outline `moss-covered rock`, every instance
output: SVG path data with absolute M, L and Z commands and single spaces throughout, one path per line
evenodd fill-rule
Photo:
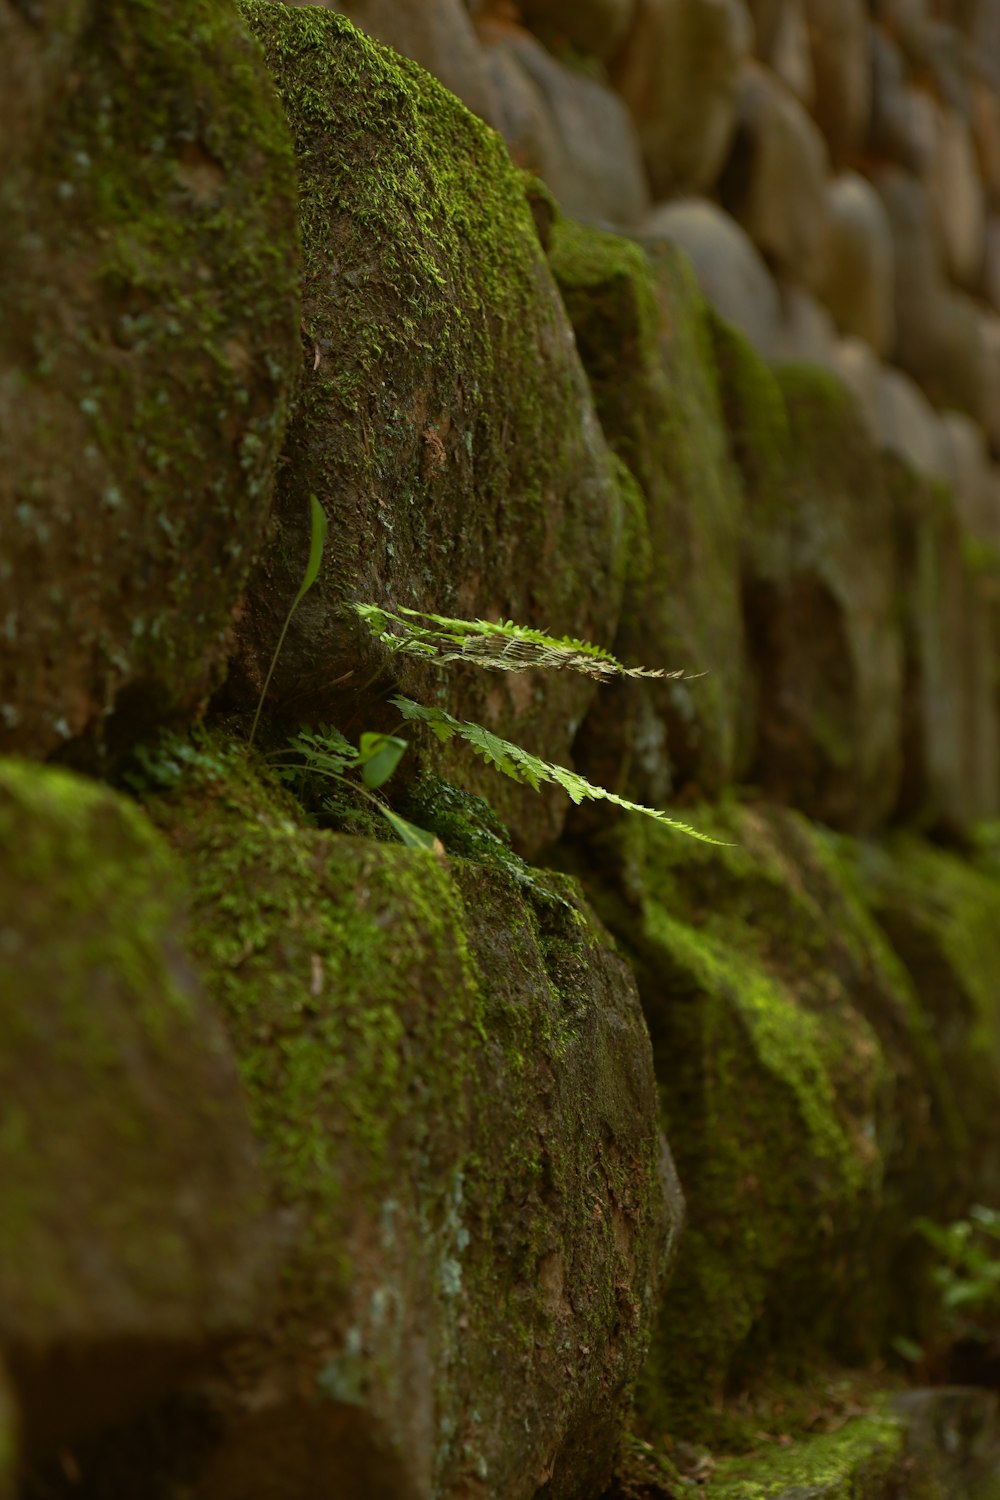
M 258 1181 L 257 1154 L 240 1084 L 222 1032 L 205 1009 L 192 967 L 183 954 L 178 871 L 168 849 L 132 803 L 70 773 L 9 761 L 0 766 L 0 1296 L 0 1340 L 23 1410 L 25 1447 L 36 1450 L 77 1436 L 149 1396 L 186 1351 L 252 1325 L 274 1245 Z
M 695 822 L 730 846 L 698 844 L 636 819 L 597 841 L 588 853 L 598 908 L 633 960 L 652 1037 L 666 1131 L 688 1202 L 690 1218 L 674 1278 L 665 1294 L 641 1390 L 641 1405 L 653 1433 L 726 1437 L 728 1419 L 712 1403 L 759 1382 L 771 1364 L 788 1369 L 826 1349 L 848 1358 L 868 1356 L 888 1334 L 908 1327 L 906 1243 L 912 1214 L 946 1202 L 953 1120 L 947 1088 L 907 978 L 841 867 L 845 855 L 797 815 L 775 809 L 734 807 L 701 814 Z
M 204 1455 L 200 1493 L 210 1497 L 311 1496 L 328 1486 L 344 1497 L 453 1496 L 584 1496 L 598 1493 L 609 1471 L 627 1389 L 638 1368 L 681 1205 L 659 1130 L 649 1045 L 629 971 L 565 878 L 548 897 L 516 884 L 503 869 L 305 826 L 291 801 L 262 783 L 237 755 L 223 772 L 212 756 L 174 791 L 149 802 L 186 870 L 195 908 L 194 956 L 234 1041 L 287 1236 L 282 1290 L 275 1316 L 206 1390 L 222 1439 Z
M 920 478 L 898 460 L 887 456 L 883 461 L 896 516 L 906 660 L 903 724 L 904 771 L 897 813 L 951 833 L 964 832 L 978 819 L 995 817 L 1000 811 L 1000 678 L 997 623 L 1000 571 L 993 548 L 975 540 L 964 526 L 951 493 L 938 483 Z
M 956 1201 L 951 1205 L 956 1213 L 975 1201 L 1000 1202 L 1000 1112 L 996 1106 L 1000 1064 L 1000 873 L 976 868 L 968 859 L 907 835 L 897 835 L 885 845 L 861 845 L 856 867 L 865 899 L 907 970 L 932 1032 L 943 1065 L 954 1084 L 955 1106 L 961 1129 L 960 1149 L 950 1158 Z
M 2 22 L 0 116 L 6 166 L 0 184 L 0 573 L 0 749 L 39 756 L 66 749 L 81 757 L 149 725 L 191 715 L 221 677 L 232 613 L 264 527 L 297 350 L 297 246 L 294 177 L 287 131 L 258 53 L 226 0 L 187 0 L 169 8 L 121 3 L 93 6 L 62 0 L 52 5 L 11 7 Z
M 552 230 L 550 257 L 609 443 L 635 476 L 644 501 L 648 546 L 631 539 L 627 593 L 615 648 L 624 659 L 685 671 L 693 680 L 629 683 L 601 695 L 591 716 L 583 749 L 600 779 L 628 785 L 639 800 L 662 803 L 675 786 L 692 782 L 710 796 L 735 777 L 746 758 L 740 728 L 744 649 L 740 589 L 741 485 L 728 451 L 705 305 L 687 261 L 677 248 L 663 242 L 650 251 L 617 236 L 558 220 Z
M 622 589 L 624 522 L 617 482 L 518 174 L 498 137 L 418 67 L 368 39 L 332 11 L 245 0 L 242 13 L 262 42 L 295 139 L 303 213 L 305 353 L 278 486 L 275 533 L 249 594 L 229 700 L 251 706 L 305 564 L 310 492 L 320 497 L 331 523 L 321 579 L 294 619 L 268 698 L 273 717 L 286 723 L 334 717 L 346 701 L 379 728 L 378 706 L 390 680 L 417 696 L 437 688 L 426 667 L 376 649 L 344 605 L 361 599 L 468 617 L 498 617 L 606 642 L 614 635 Z M 455 670 L 445 700 L 462 716 L 487 721 L 552 759 L 563 758 L 592 695 L 592 685 L 567 673 L 550 682 Z M 507 820 L 529 829 L 544 818 L 513 789 L 499 789 Z
M 858 831 L 880 825 L 894 809 L 900 780 L 903 644 L 898 595 L 899 573 L 893 508 L 883 480 L 883 470 L 854 399 L 834 376 L 813 367 L 785 366 L 772 374 L 734 330 L 716 328 L 724 402 L 733 445 L 746 485 L 744 548 L 746 625 L 755 678 L 756 755 L 748 777 L 768 795 L 829 824 Z

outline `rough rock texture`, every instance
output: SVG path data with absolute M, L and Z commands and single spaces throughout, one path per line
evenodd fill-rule
M 326 1484 L 347 1500 L 479 1494 L 497 1499 L 594 1496 L 607 1478 L 625 1393 L 642 1357 L 658 1282 L 680 1223 L 680 1195 L 658 1128 L 649 1044 L 629 971 L 568 882 L 518 887 L 502 869 L 303 826 L 289 800 L 266 789 L 234 754 L 221 771 L 214 760 L 150 805 L 187 871 L 195 909 L 193 949 L 210 995 L 227 1020 L 288 1232 L 277 1315 L 196 1390 L 213 1414 L 214 1437 L 201 1456 L 198 1494 L 208 1497 L 312 1497 Z
M 577 218 L 625 226 L 636 226 L 648 208 L 648 193 L 638 139 L 632 120 L 622 100 L 605 85 L 561 63 L 528 34 L 504 28 L 487 49 L 486 57 L 493 76 L 497 106 L 492 121 L 505 137 L 515 163 L 541 176 L 567 214 Z M 536 107 L 525 109 L 526 94 Z
M 653 191 L 661 197 L 703 192 L 713 184 L 727 154 L 735 123 L 735 108 L 740 66 L 751 44 L 752 24 L 742 0 L 637 0 L 636 17 L 627 41 L 612 67 L 612 79 L 635 118 Z
M 725 404 L 748 491 L 745 519 L 745 599 L 748 639 L 757 678 L 756 753 L 750 779 L 773 796 L 835 826 L 858 829 L 876 826 L 894 809 L 899 781 L 903 653 L 896 594 L 897 564 L 893 509 L 882 482 L 879 460 L 854 401 L 835 376 L 803 366 L 782 367 L 769 394 L 765 375 L 744 345 L 731 335 L 720 356 Z
M 760 65 L 748 61 L 742 70 L 737 105 L 737 127 L 732 149 L 720 179 L 719 191 L 723 204 L 743 226 L 759 250 L 806 285 L 815 285 L 821 274 L 825 255 L 827 227 L 826 187 L 827 155 L 822 135 L 797 99 Z
M 182 952 L 180 871 L 162 841 L 127 800 L 69 773 L 7 760 L 0 768 L 0 1033 L 0 1080 L 4 1125 L 0 1138 L 0 1343 L 22 1411 L 27 1450 L 68 1442 L 150 1398 L 188 1355 L 218 1336 L 247 1331 L 260 1315 L 261 1278 L 269 1272 L 274 1239 L 260 1202 L 257 1155 L 242 1090 L 217 1020 L 207 1012 L 193 969 Z
M 764 261 L 744 230 L 716 205 L 706 200 L 686 199 L 655 207 L 644 223 L 644 235 L 652 239 L 665 238 L 677 243 L 691 259 L 703 294 L 720 315 L 744 334 L 765 358 L 773 353 L 781 311 L 777 289 Z
M 900 1257 L 917 1203 L 932 1211 L 954 1204 L 947 1162 L 930 1157 L 952 1140 L 948 1087 L 930 1065 L 925 1028 L 906 977 L 841 871 L 836 847 L 796 815 L 770 808 L 733 808 L 693 813 L 695 825 L 730 844 L 719 848 L 693 842 L 637 820 L 593 841 L 582 857 L 596 883 L 596 904 L 633 961 L 652 1038 L 665 1122 L 687 1197 L 689 1220 L 674 1277 L 666 1291 L 638 1402 L 651 1432 L 693 1436 L 725 1432 L 725 1415 L 712 1413 L 711 1397 L 754 1385 L 767 1350 L 826 1347 L 857 1356 L 902 1310 L 894 1302 L 906 1273 Z
M 678 784 L 693 782 L 707 795 L 734 778 L 745 755 L 739 718 L 744 650 L 740 594 L 741 492 L 724 437 L 710 329 L 690 268 L 675 247 L 661 243 L 644 253 L 638 246 L 561 221 L 553 232 L 551 258 L 605 431 L 616 453 L 628 466 L 642 491 L 644 531 L 630 546 L 631 567 L 615 652 L 621 659 L 688 673 L 692 680 L 629 683 L 601 691 L 595 703 L 592 731 L 581 748 L 593 780 L 619 787 L 624 780 L 635 800 L 661 806 Z
M 344 606 L 357 599 L 472 617 L 505 618 L 603 642 L 614 635 L 622 584 L 623 514 L 614 471 L 517 173 L 499 139 L 418 68 L 376 45 L 331 11 L 246 1 L 243 13 L 262 41 L 295 138 L 304 208 L 302 231 L 305 266 L 303 369 L 279 478 L 272 540 L 251 582 L 240 630 L 240 654 L 227 689 L 231 702 L 254 703 L 307 556 L 308 496 L 317 494 L 331 521 L 321 579 L 294 619 L 270 690 L 269 712 L 285 725 L 336 716 L 338 704 L 378 729 L 379 702 L 392 681 L 417 695 L 429 688 L 428 670 L 376 650 Z M 564 757 L 593 689 L 568 674 L 548 685 L 483 672 L 449 682 L 449 708 L 497 727 L 553 759 Z M 534 804 L 520 813 L 515 795 L 501 807 L 518 828 L 543 836 Z
M 50 7 L 6 6 L 0 24 L 0 119 L 5 163 L 0 199 L 0 568 L 3 653 L 0 669 L 0 750 L 45 755 L 64 748 L 82 757 L 163 720 L 188 720 L 220 679 L 232 613 L 265 524 L 296 354 L 296 245 L 294 184 L 288 136 L 258 54 L 226 3 L 186 0 L 168 10 L 113 3 L 100 8 L 62 0 Z

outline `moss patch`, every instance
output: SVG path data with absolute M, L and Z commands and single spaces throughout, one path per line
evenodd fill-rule
M 743 632 L 739 588 L 740 485 L 727 451 L 705 304 L 686 258 L 672 246 L 660 246 L 651 257 L 631 241 L 559 219 L 552 230 L 550 257 L 609 443 L 634 475 L 645 503 L 649 566 L 637 552 L 615 648 L 623 658 L 690 672 L 697 680 L 625 685 L 602 697 L 588 729 L 590 759 L 601 762 L 601 778 L 628 785 L 640 800 L 662 802 L 675 784 L 691 781 L 710 794 L 731 779 L 739 764 L 739 697 L 742 685 Z

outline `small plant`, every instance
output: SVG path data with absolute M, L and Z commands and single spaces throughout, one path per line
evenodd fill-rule
M 680 678 L 684 672 L 624 666 L 606 649 L 576 638 L 558 637 L 508 621 L 463 620 L 401 607 L 395 611 L 361 601 L 352 607 L 375 638 L 392 653 L 413 655 L 440 663 L 467 662 L 487 669 L 518 672 L 534 669 L 578 672 L 601 681 L 623 678 Z M 356 747 L 333 727 L 322 726 L 316 731 L 303 730 L 288 746 L 294 759 L 278 763 L 275 768 L 286 780 L 301 779 L 306 772 L 334 780 L 366 796 L 408 845 L 428 848 L 441 847 L 434 835 L 409 823 L 373 794 L 394 772 L 408 743 L 395 735 L 363 734 Z M 713 844 L 720 842 L 661 811 L 642 806 L 590 782 L 576 772 L 544 760 L 474 722 L 459 720 L 441 709 L 425 707 L 399 695 L 391 700 L 404 721 L 424 723 L 441 742 L 459 737 L 503 775 L 538 790 L 543 783 L 559 785 L 577 805 L 585 800 L 603 800 L 653 819 L 698 840 Z M 309 558 L 303 578 L 284 623 L 260 695 L 248 741 L 248 750 L 253 743 L 266 695 L 291 619 L 318 575 L 327 529 L 326 515 L 315 496 L 310 496 L 311 530 Z M 349 773 L 361 771 L 361 786 Z
M 248 750 L 252 747 L 258 726 L 262 709 L 282 646 L 292 619 L 302 600 L 315 582 L 318 574 L 328 527 L 327 517 L 315 495 L 310 495 L 310 551 L 301 583 L 289 610 L 280 633 L 258 701 L 247 745 Z
M 915 1226 L 937 1253 L 938 1260 L 931 1274 L 939 1290 L 942 1310 L 955 1335 L 987 1340 L 1000 1336 L 1000 1210 L 978 1205 L 969 1210 L 969 1217 L 943 1227 L 921 1218 Z

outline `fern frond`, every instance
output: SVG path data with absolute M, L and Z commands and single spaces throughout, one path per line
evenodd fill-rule
M 588 781 L 576 772 L 544 760 L 476 723 L 457 719 L 442 709 L 426 707 L 402 696 L 389 699 L 406 721 L 425 723 L 442 742 L 458 737 L 467 743 L 490 764 L 512 779 L 529 785 L 536 790 L 544 783 L 560 785 L 576 804 L 589 800 L 605 800 L 631 812 L 640 813 L 698 840 L 711 844 L 724 843 L 658 810 L 635 803 Z
M 396 612 L 372 604 L 356 603 L 352 606 L 376 639 L 396 653 L 418 655 L 441 662 L 468 661 L 488 669 L 518 672 L 535 669 L 576 671 L 603 681 L 619 678 L 681 678 L 685 672 L 625 666 L 603 648 L 577 638 L 557 637 L 508 621 L 464 620 L 416 611 L 400 606 Z

